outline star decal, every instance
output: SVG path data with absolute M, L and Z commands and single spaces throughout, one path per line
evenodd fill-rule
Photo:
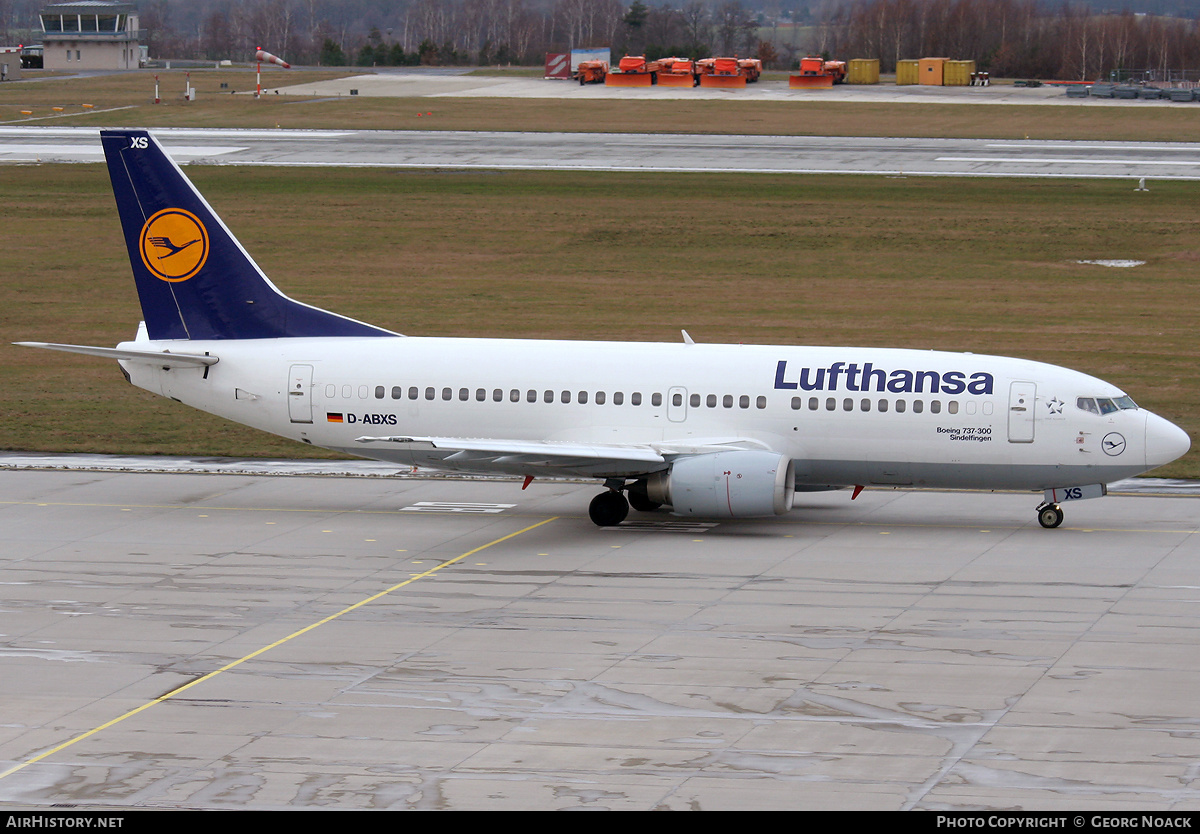
M 1065 403 L 1056 396 L 1051 400 L 1047 402 L 1050 414 L 1061 414 Z

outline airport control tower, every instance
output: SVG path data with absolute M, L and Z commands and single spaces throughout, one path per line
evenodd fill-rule
M 141 32 L 138 27 L 139 19 L 134 4 L 107 0 L 84 0 L 80 2 L 46 5 L 39 14 L 43 32 L 43 46 L 44 68 L 59 70 L 109 70 L 136 69 L 139 65 Z

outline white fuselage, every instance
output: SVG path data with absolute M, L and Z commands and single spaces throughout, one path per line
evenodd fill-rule
M 1078 406 L 1079 398 L 1122 398 L 1120 390 L 1094 377 L 1051 365 L 1004 357 L 898 349 L 383 337 L 125 343 L 122 347 L 217 355 L 220 361 L 209 367 L 164 369 L 143 363 L 122 362 L 133 384 L 231 420 L 310 444 L 364 457 L 454 470 L 535 474 L 523 464 L 492 460 L 484 464 L 437 450 L 365 448 L 358 437 L 391 435 L 505 439 L 633 447 L 736 439 L 792 458 L 797 486 L 893 484 L 943 487 L 1041 489 L 1105 483 L 1146 471 L 1179 455 L 1182 431 L 1148 411 L 1131 406 L 1102 415 Z M 564 467 L 559 474 L 617 478 L 635 473 Z

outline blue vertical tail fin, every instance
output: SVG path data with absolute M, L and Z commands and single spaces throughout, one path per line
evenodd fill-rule
M 144 317 L 150 339 L 242 339 L 345 336 L 393 336 L 397 334 L 292 300 L 277 290 L 154 137 L 146 130 L 101 130 L 101 138 Z

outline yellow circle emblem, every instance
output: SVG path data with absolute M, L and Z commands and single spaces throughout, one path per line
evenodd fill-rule
M 193 214 L 183 209 L 171 208 L 159 211 L 150 217 L 143 226 L 140 238 L 140 253 L 144 264 L 151 273 L 162 280 L 170 282 L 183 282 L 194 276 L 203 267 L 209 252 L 209 238 L 203 223 Z

